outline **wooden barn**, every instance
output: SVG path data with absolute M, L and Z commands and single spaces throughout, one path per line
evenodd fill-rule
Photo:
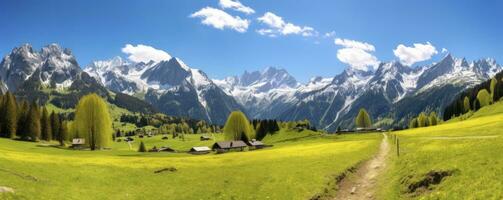
M 233 150 L 238 150 L 243 151 L 248 145 L 244 142 L 240 140 L 235 140 L 237 141 L 225 141 L 217 142 L 213 145 L 212 149 L 217 151 L 218 152 L 223 152 Z

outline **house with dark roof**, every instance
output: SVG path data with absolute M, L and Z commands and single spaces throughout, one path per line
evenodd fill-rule
M 248 145 L 244 142 L 240 140 L 235 140 L 237 141 L 225 141 L 217 142 L 213 145 L 212 149 L 217 151 L 218 152 L 223 152 L 233 150 L 238 150 L 243 151 Z

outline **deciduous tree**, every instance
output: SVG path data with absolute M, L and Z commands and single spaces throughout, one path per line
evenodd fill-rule
M 372 124 L 371 123 L 371 119 L 368 113 L 365 109 L 361 108 L 356 118 L 355 119 L 355 123 L 356 127 L 363 128 L 370 128 Z
M 252 131 L 249 121 L 245 115 L 245 114 L 240 111 L 233 111 L 229 116 L 224 127 L 224 131 L 226 139 L 233 140 L 242 140 L 247 141 L 251 139 Z
M 112 122 L 110 116 L 107 105 L 102 98 L 95 94 L 90 94 L 81 98 L 76 108 L 75 115 L 74 125 L 75 127 L 76 135 L 84 137 L 87 145 L 93 150 L 100 148 L 108 147 L 110 143 L 111 137 L 110 137 L 113 132 L 112 126 Z

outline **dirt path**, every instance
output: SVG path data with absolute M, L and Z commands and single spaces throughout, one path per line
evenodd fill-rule
M 354 174 L 351 174 L 341 181 L 337 194 L 335 199 L 340 200 L 354 200 L 371 199 L 375 199 L 376 179 L 379 174 L 383 172 L 386 162 L 387 157 L 389 150 L 389 146 L 388 142 L 387 135 L 383 134 L 384 136 L 382 141 L 380 145 L 379 152 L 370 160 L 360 165 Z

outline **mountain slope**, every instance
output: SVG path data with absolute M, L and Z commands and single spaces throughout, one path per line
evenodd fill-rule
M 300 120 L 307 119 L 319 128 L 334 130 L 339 126 L 346 127 L 354 126 L 353 120 L 360 108 L 366 108 L 376 121 L 387 119 L 393 121 L 389 126 L 404 126 L 410 117 L 414 116 L 423 111 L 435 111 L 440 114 L 445 106 L 461 91 L 485 80 L 500 71 L 501 67 L 492 59 L 486 59 L 469 62 L 464 59 L 457 59 L 448 54 L 440 62 L 429 65 L 412 68 L 395 61 L 380 64 L 375 71 L 362 71 L 349 67 L 340 74 L 330 79 L 315 78 L 305 85 L 301 84 L 291 87 L 270 88 L 264 91 L 256 88 L 270 81 L 262 72 L 245 73 L 240 77 L 229 77 L 223 80 L 214 81 L 229 94 L 235 97 L 254 117 L 265 118 L 276 118 L 284 120 Z
M 62 48 L 56 44 L 51 44 L 44 47 L 39 51 L 35 51 L 28 43 L 12 50 L 0 63 L 0 89 L 3 93 L 8 90 L 12 92 L 19 98 L 31 101 L 36 101 L 42 104 L 52 104 L 60 108 L 74 108 L 80 98 L 84 95 L 91 93 L 95 93 L 101 96 L 106 100 L 121 107 L 132 110 L 130 101 L 135 102 L 135 107 L 141 106 L 143 109 L 136 109 L 137 112 L 152 113 L 156 110 L 149 104 L 134 97 L 120 95 L 119 99 L 117 95 L 101 85 L 96 79 L 92 77 L 81 69 L 70 50 Z
M 197 119 L 202 119 L 213 123 L 224 124 L 228 114 L 235 110 L 244 110 L 233 98 L 229 96 L 200 70 L 189 67 L 178 58 L 173 57 L 166 61 L 143 63 L 134 63 L 125 61 L 119 57 L 104 61 L 96 61 L 89 65 L 84 70 L 100 81 L 102 85 L 114 91 L 125 93 L 137 96 L 143 96 L 144 99 L 165 114 L 176 116 L 182 116 Z

